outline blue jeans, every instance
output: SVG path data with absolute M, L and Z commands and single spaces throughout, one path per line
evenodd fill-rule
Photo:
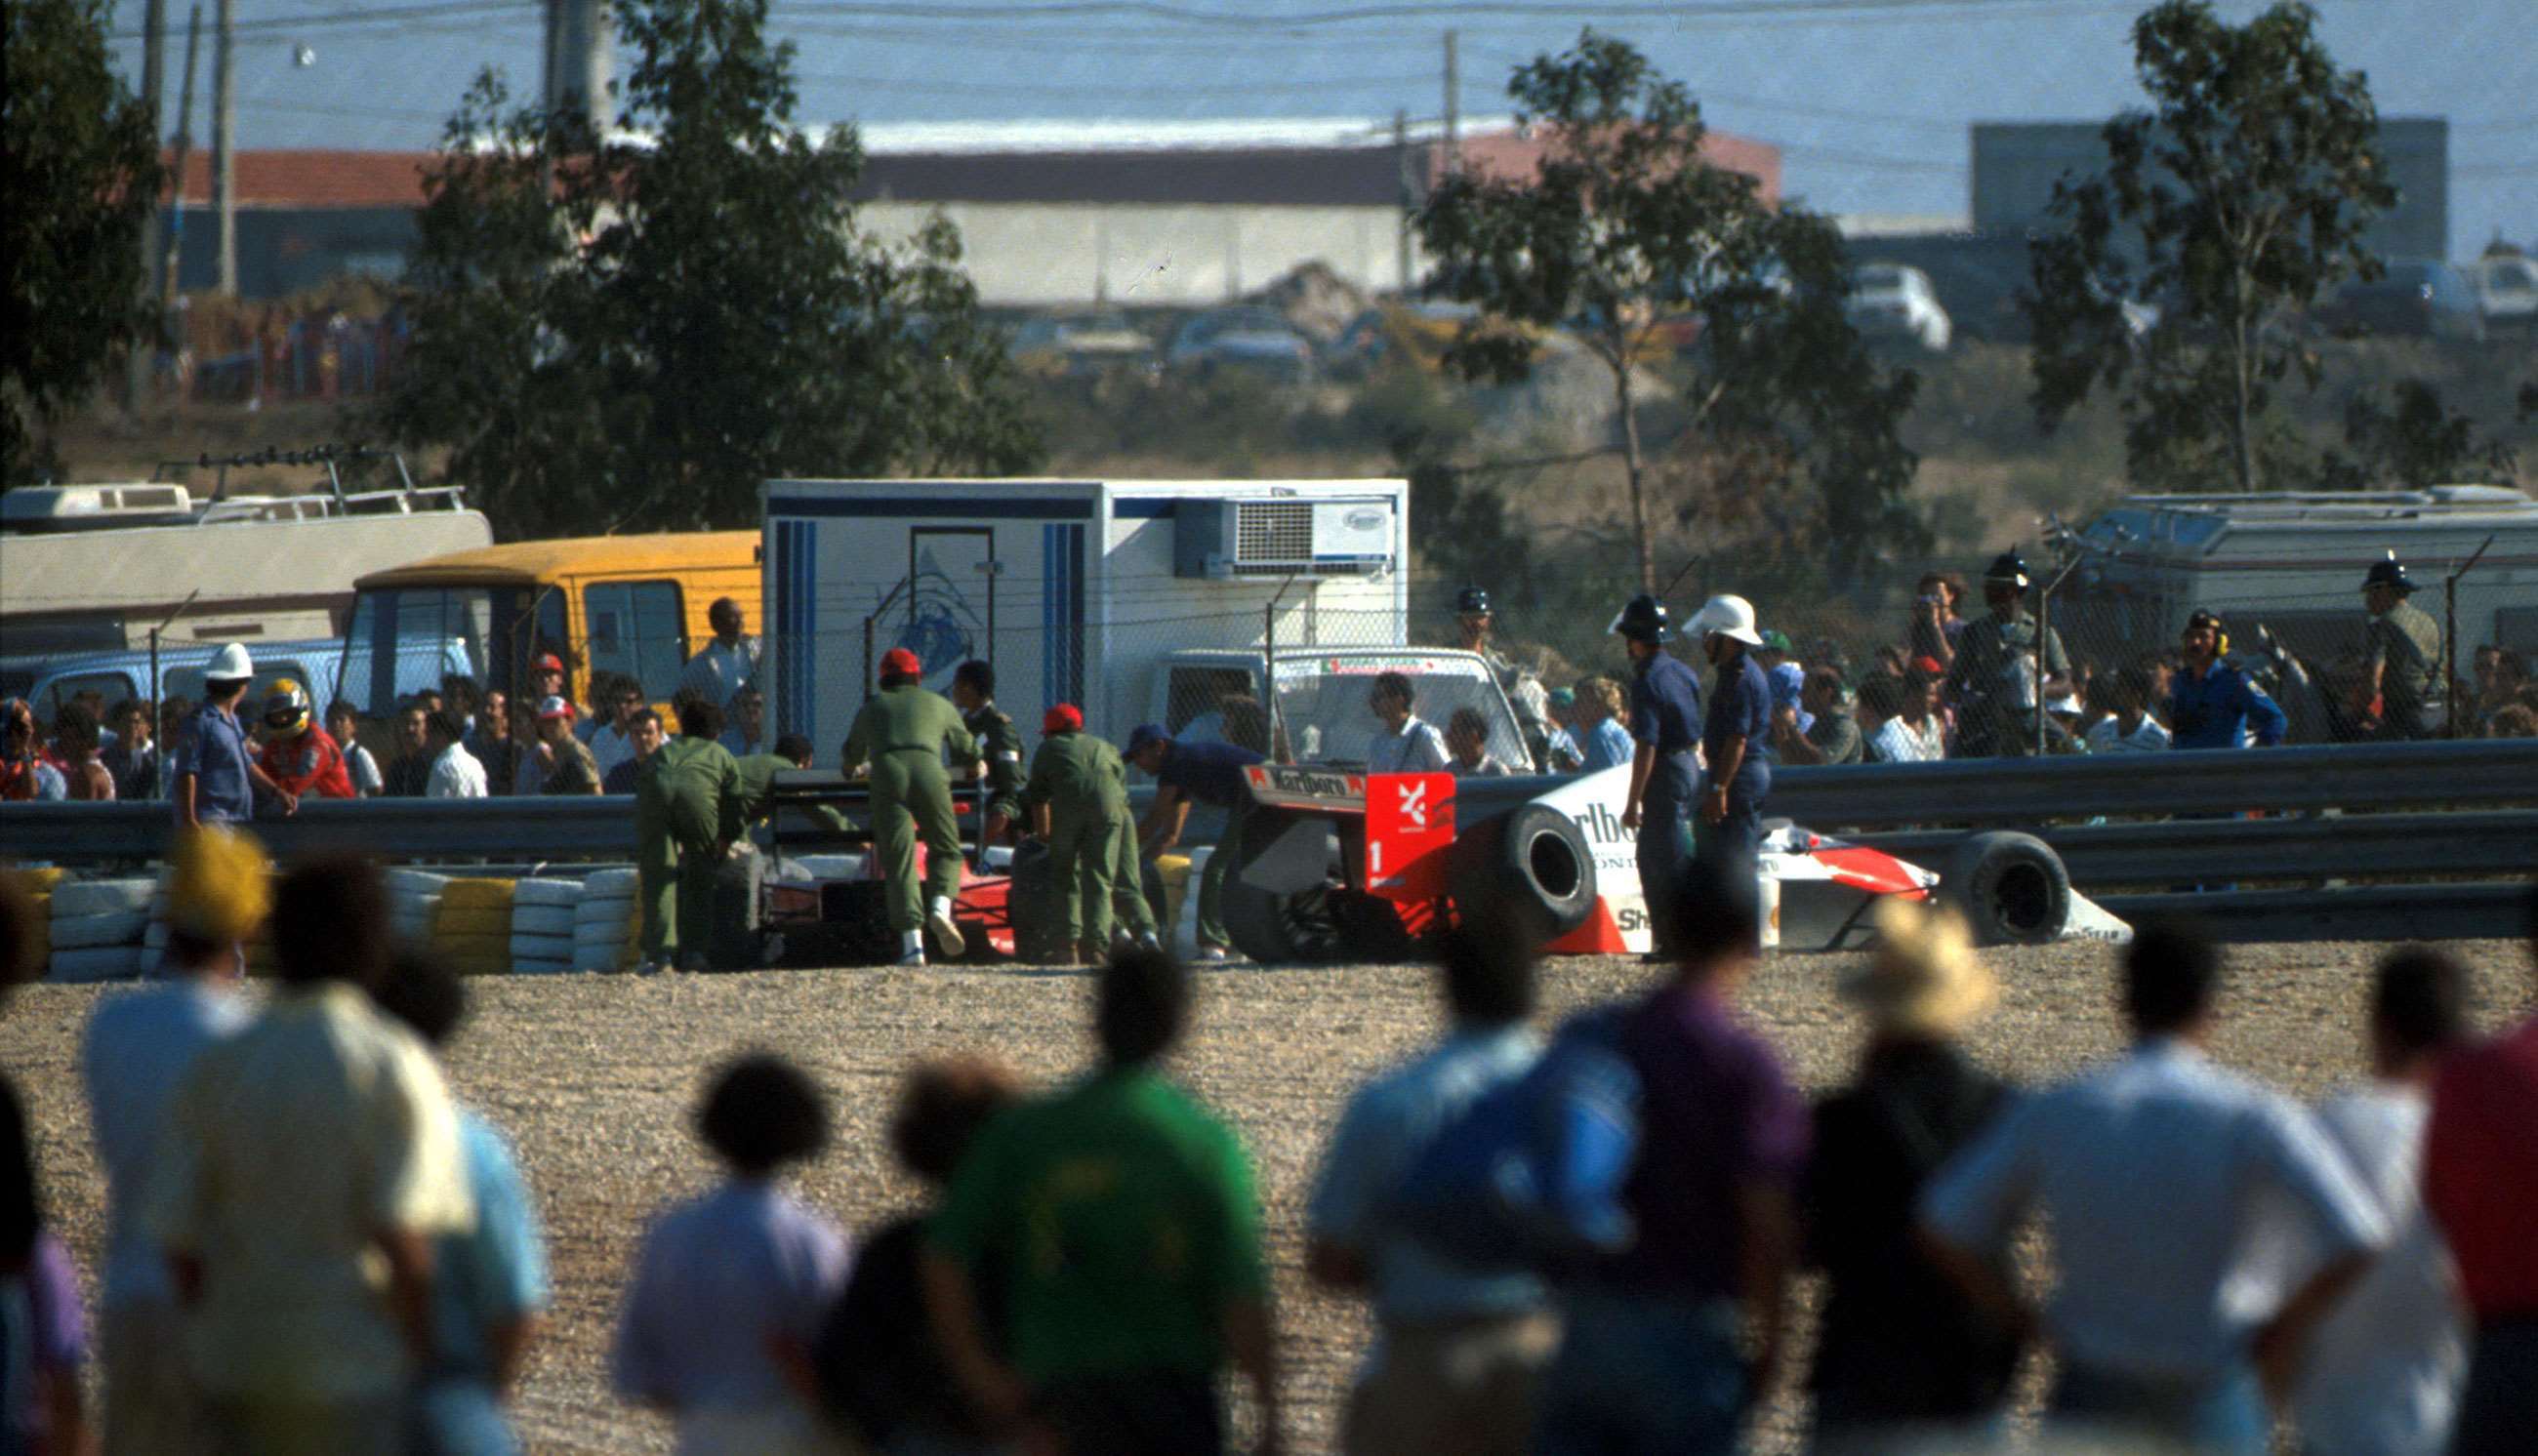
M 2270 1448 L 2271 1420 L 2252 1366 L 2202 1381 L 2138 1376 L 2068 1363 L 2062 1367 L 2047 1406 L 2047 1432 L 2093 1437 L 2106 1436 L 2173 1443 L 2210 1456 L 2265 1456 Z
M 2538 1449 L 2538 1316 L 2484 1321 L 2475 1332 L 2467 1376 L 2449 1450 L 2450 1456 L 2523 1456 Z
M 1677 888 L 1693 853 L 1691 817 L 1696 800 L 1698 769 L 1689 752 L 1658 757 L 1641 800 L 1641 819 L 1636 840 L 1638 874 L 1655 950 L 1666 951 L 1673 945 L 1672 922 Z
M 464 1377 L 437 1377 L 427 1382 L 414 1396 L 409 1415 L 410 1449 L 418 1456 L 516 1456 L 521 1449 L 500 1399 L 486 1382 Z
M 1738 1311 L 1732 1300 L 1635 1296 L 1604 1291 L 1584 1291 L 1566 1298 L 1564 1340 L 1541 1388 L 1532 1449 L 1535 1456 L 1724 1456 L 1734 1453 L 1750 1381 L 1737 1345 Z

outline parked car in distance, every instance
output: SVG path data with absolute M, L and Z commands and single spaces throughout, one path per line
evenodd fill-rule
M 2414 337 L 2481 343 L 2486 335 L 2485 318 L 2477 292 L 2460 269 L 2442 262 L 2427 260 L 2389 260 L 2378 280 L 2346 282 L 2323 310 L 2321 320 L 2331 331 L 2380 337 Z
M 2475 288 L 2489 333 L 2495 330 L 2528 332 L 2538 329 L 2538 261 L 2527 257 L 2504 255 L 2483 257 L 2467 267 Z
M 1016 330 L 1009 345 L 1009 355 L 1028 371 L 1050 374 L 1080 374 L 1149 360 L 1155 351 L 1154 341 L 1138 330 L 1118 311 L 1047 315 L 1029 319 Z
M 1166 353 L 1166 366 L 1202 374 L 1226 367 L 1254 371 L 1282 382 L 1309 384 L 1317 374 L 1314 345 L 1273 309 L 1256 306 L 1238 306 L 1211 310 L 1188 319 L 1175 333 Z
M 1945 354 L 1952 345 L 1952 320 L 1939 302 L 1928 276 L 1916 267 L 1888 263 L 1869 263 L 1858 268 L 1845 307 L 1846 316 L 1863 337 L 1875 341 L 1910 343 L 1931 354 Z

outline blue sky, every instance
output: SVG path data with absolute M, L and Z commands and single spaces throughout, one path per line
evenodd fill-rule
M 2138 99 L 2126 32 L 2140 5 L 2082 0 L 1717 0 L 1607 5 L 1516 0 L 773 0 L 773 29 L 798 44 L 804 120 L 865 123 L 1362 118 L 1371 134 L 1400 109 L 1428 118 L 1442 110 L 1442 33 L 1458 32 L 1464 114 L 1499 114 L 1510 66 L 1566 44 L 1587 24 L 1632 40 L 1698 95 L 1712 125 L 1781 146 L 1786 190 L 1827 212 L 1964 214 L 1970 121 L 2096 118 Z M 492 64 L 534 93 L 544 25 L 538 0 L 237 0 L 240 146 L 412 149 L 430 145 L 473 73 Z M 2384 115 L 2445 115 L 2452 121 L 2451 254 L 2472 255 L 2495 232 L 2538 243 L 2538 5 L 2529 0 L 2318 0 L 2324 36 L 2342 64 L 2366 70 Z M 169 0 L 169 110 L 183 51 L 185 4 Z M 197 88 L 196 138 L 208 137 L 209 35 Z M 115 0 L 113 33 L 138 35 L 141 0 Z M 137 77 L 139 40 L 118 39 L 117 58 Z M 2225 0 L 2223 13 L 2242 20 L 2261 6 Z

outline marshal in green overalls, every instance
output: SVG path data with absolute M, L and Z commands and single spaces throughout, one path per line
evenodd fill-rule
M 1066 944 L 1096 956 L 1105 953 L 1111 936 L 1113 884 L 1131 827 L 1123 764 L 1115 748 L 1103 739 L 1075 729 L 1046 735 L 1035 754 L 1020 801 L 1036 819 L 1049 851 L 1049 906 L 1054 923 L 1063 928 Z
M 709 941 L 715 870 L 726 849 L 742 833 L 742 794 L 738 764 L 726 749 L 710 739 L 683 736 L 665 742 L 644 763 L 637 776 L 635 809 L 640 889 L 643 896 L 642 954 L 645 961 L 666 966 L 674 956 L 690 965 L 701 964 Z
M 978 747 L 951 700 L 911 683 L 880 689 L 857 713 L 841 750 L 841 763 L 848 776 L 868 762 L 876 852 L 891 889 L 886 903 L 891 929 L 904 937 L 926 925 L 928 902 L 949 899 L 960 891 L 963 853 L 944 756 L 965 766 L 978 761 Z M 928 848 L 923 886 L 916 873 L 914 847 L 920 835 Z

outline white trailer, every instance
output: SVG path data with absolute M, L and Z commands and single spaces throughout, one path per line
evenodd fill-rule
M 1065 701 L 1083 709 L 1089 730 L 1119 740 L 1150 711 L 1165 653 L 1187 648 L 1236 648 L 1401 644 L 1408 629 L 1408 487 L 1401 479 L 1247 481 L 1031 480 L 772 480 L 764 485 L 766 679 L 773 732 L 806 734 L 825 761 L 870 691 L 881 653 L 902 646 L 918 654 L 928 686 L 944 692 L 961 661 L 981 657 L 996 666 L 999 703 L 1035 739 L 1045 707 Z M 1220 685 L 1193 668 L 1189 685 L 1165 684 L 1169 719 L 1193 720 L 1228 712 L 1222 695 L 1242 693 L 1240 674 Z
M 2052 601 L 2056 624 L 2066 639 L 2132 642 L 2145 650 L 2174 644 L 2189 614 L 2203 608 L 2222 615 L 2241 646 L 2253 646 L 2258 623 L 2309 661 L 2325 668 L 2359 650 L 2365 618 L 2360 589 L 2369 566 L 2392 551 L 2421 588 L 2415 602 L 2439 620 L 2444 612 L 2441 583 L 2483 549 L 2485 554 L 2456 583 L 2456 610 L 2460 670 L 2474 647 L 2490 642 L 2538 653 L 2538 501 L 2509 487 L 2462 485 L 2419 491 L 2131 496 L 2115 503 L 2070 540 L 2082 560 Z

